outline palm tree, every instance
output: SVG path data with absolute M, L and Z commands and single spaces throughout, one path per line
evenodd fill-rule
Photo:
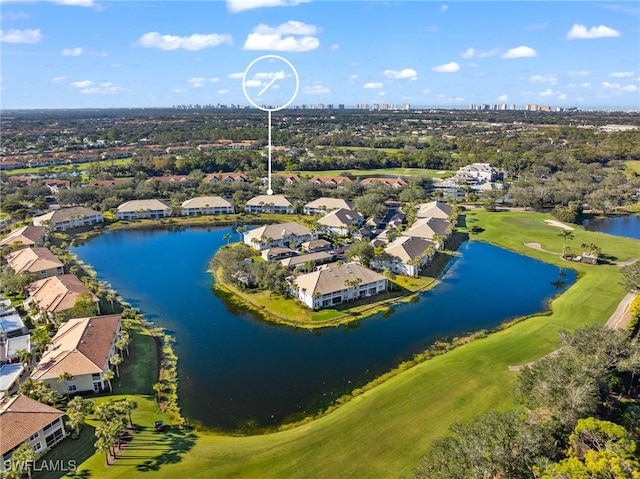
M 110 364 L 116 367 L 116 374 L 119 379 L 119 366 L 123 361 L 121 356 L 117 353 L 116 353 L 109 359 Z
M 66 392 L 67 398 L 68 400 L 69 398 L 69 392 L 67 382 L 73 379 L 73 375 L 67 372 L 64 372 L 59 375 L 57 380 L 60 384 L 64 383 L 67 390 Z
M 51 336 L 49 331 L 45 326 L 41 325 L 34 329 L 31 335 L 31 341 L 35 348 L 36 354 L 42 353 L 45 349 L 51 342 Z
M 95 401 L 88 399 L 84 399 L 79 396 L 77 396 L 68 402 L 66 413 L 68 420 L 68 425 L 76 436 L 78 435 L 85 421 L 87 415 L 93 407 Z
M 160 393 L 164 391 L 164 386 L 161 382 L 157 382 L 153 384 L 153 389 L 156 394 L 156 399 L 159 404 L 160 401 Z
M 230 233 L 226 233 L 223 235 L 223 239 L 226 240 L 227 244 L 228 247 L 230 244 L 231 238 L 232 240 L 232 235 Z
M 31 466 L 37 458 L 37 454 L 35 450 L 28 441 L 25 441 L 14 451 L 11 457 L 11 461 L 15 463 L 16 470 L 21 478 L 25 468 L 29 478 L 33 477 L 32 476 Z
M 16 355 L 18 359 L 23 365 L 26 369 L 29 369 L 33 359 L 33 354 L 29 351 L 25 349 L 17 349 L 16 351 Z
M 563 246 L 561 258 L 566 258 L 567 248 L 567 242 L 574 239 L 574 235 L 573 235 L 572 231 L 564 229 L 563 229 L 558 236 L 562 237 L 563 239 Z
M 111 306 L 111 312 L 115 314 L 115 305 L 114 303 L 117 297 L 117 293 L 113 290 L 111 289 L 106 292 L 105 299 L 110 302 Z
M 109 386 L 109 393 L 113 392 L 111 380 L 114 379 L 115 375 L 113 371 L 109 369 L 105 371 L 104 371 L 102 375 L 103 380 L 106 380 Z

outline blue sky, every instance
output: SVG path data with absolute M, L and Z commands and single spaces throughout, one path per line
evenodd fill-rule
M 467 108 L 471 104 L 514 104 L 520 108 L 526 104 L 603 109 L 640 109 L 640 7 L 638 2 L 581 1 L 497 1 L 489 2 L 266 0 L 188 1 L 110 1 L 84 0 L 22 1 L 0 0 L 1 106 L 5 108 L 162 107 L 180 104 L 248 104 L 241 85 L 248 64 L 262 55 L 279 55 L 292 62 L 299 76 L 299 90 L 292 104 L 405 104 L 415 107 Z M 260 92 L 277 75 L 269 93 L 284 92 L 293 79 L 291 72 L 266 62 L 246 71 L 247 91 Z

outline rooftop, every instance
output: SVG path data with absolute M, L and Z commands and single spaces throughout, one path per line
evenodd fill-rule
M 383 280 L 386 280 L 384 276 L 357 263 L 347 263 L 340 266 L 331 267 L 299 276 L 294 280 L 294 284 L 301 290 L 306 290 L 306 294 L 312 296 L 315 292 L 324 295 L 347 289 L 344 282 L 348 280 L 353 281 L 357 279 L 361 280 L 361 285 L 372 283 Z

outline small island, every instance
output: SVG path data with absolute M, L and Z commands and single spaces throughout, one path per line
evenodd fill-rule
M 214 288 L 229 300 L 257 311 L 267 320 L 307 328 L 333 326 L 360 319 L 389 309 L 393 303 L 409 300 L 418 293 L 437 284 L 437 276 L 451 256 L 442 253 L 438 261 L 434 261 L 438 252 L 443 253 L 454 232 L 458 213 L 456 207 L 439 200 L 405 207 L 395 203 L 388 205 L 383 216 L 374 216 L 365 221 L 365 216 L 353 208 L 352 202 L 329 197 L 317 199 L 303 206 L 306 215 L 297 216 L 298 221 L 283 221 L 254 227 L 244 226 L 236 229 L 243 241 L 232 244 L 230 240 L 212 258 L 210 268 L 216 279 Z M 253 213 L 273 213 L 276 207 L 280 213 L 286 211 L 288 199 L 275 194 L 272 199 L 248 202 L 246 207 Z

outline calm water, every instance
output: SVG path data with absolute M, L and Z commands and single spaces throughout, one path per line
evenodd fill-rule
M 372 316 L 350 326 L 311 331 L 270 324 L 226 306 L 211 290 L 212 279 L 206 270 L 209 259 L 224 242 L 223 236 L 230 228 L 190 229 L 172 231 L 157 230 L 145 231 L 136 230 L 107 232 L 74 249 L 76 254 L 95 269 L 100 279 L 108 281 L 120 294 L 148 317 L 174 334 L 179 362 L 179 392 L 183 414 L 208 427 L 237 428 L 247 424 L 263 426 L 280 423 L 317 410 L 342 394 L 388 370 L 439 339 L 465 332 L 494 327 L 507 319 L 543 310 L 547 301 L 576 279 L 572 270 L 560 271 L 557 267 L 480 242 L 464 243 L 459 250 L 461 254 L 452 261 L 441 285 L 421 295 L 418 302 L 399 305 L 392 314 Z
M 640 239 L 640 215 L 631 215 L 627 216 L 620 216 L 601 218 L 590 220 L 584 223 L 585 230 L 596 231 L 613 235 L 626 237 Z

